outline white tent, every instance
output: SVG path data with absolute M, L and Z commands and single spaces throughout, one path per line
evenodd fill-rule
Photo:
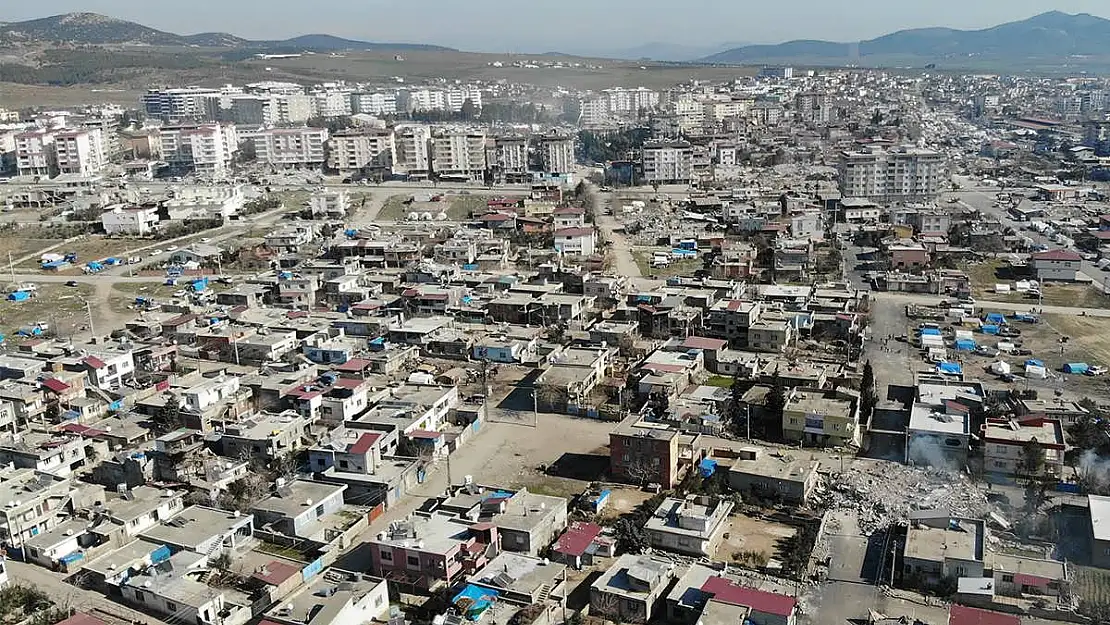
M 1011 366 L 1004 361 L 1000 361 L 993 363 L 990 367 L 991 372 L 998 375 L 1005 375 L 1011 373 Z
M 999 293 L 1003 294 L 1011 292 L 1011 288 L 1009 284 L 1002 284 L 1000 283 L 995 285 L 994 290 L 995 293 Z
M 1047 371 L 1045 367 L 1030 365 L 1026 365 L 1025 372 L 1026 377 L 1034 379 L 1045 379 L 1047 376 Z

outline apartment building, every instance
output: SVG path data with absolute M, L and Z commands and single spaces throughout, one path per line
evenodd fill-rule
M 841 153 L 839 165 L 839 182 L 843 197 L 865 198 L 880 201 L 922 201 L 935 199 L 940 192 L 944 171 L 944 159 L 942 154 L 935 151 L 912 147 L 902 147 L 888 150 L 878 149 L 867 149 L 860 151 L 846 151 Z
M 526 137 L 515 135 L 493 137 L 487 141 L 486 154 L 486 161 L 496 182 L 500 183 L 511 182 L 522 182 L 527 179 L 529 166 L 528 141 Z
M 982 427 L 981 436 L 984 457 L 983 468 L 988 473 L 1022 478 L 1037 477 L 1059 479 L 1063 474 L 1065 443 L 1063 428 L 1059 420 L 1043 418 L 1029 419 L 1022 421 L 988 418 Z M 1027 464 L 1030 454 L 1029 449 L 1034 446 L 1039 449 L 1044 458 L 1037 476 L 1030 476 Z
M 429 144 L 431 140 L 431 130 L 429 126 L 412 124 L 395 126 L 393 134 L 393 157 L 392 170 L 395 175 L 418 178 L 424 178 L 429 174 L 430 164 Z
M 287 169 L 321 169 L 326 162 L 325 149 L 329 136 L 327 128 L 273 128 L 263 130 L 255 134 L 252 138 L 257 160 L 276 168 Z
M 340 130 L 328 140 L 327 167 L 345 176 L 365 173 L 369 171 L 386 169 L 391 166 L 394 147 L 393 132 L 381 129 Z
M 397 94 L 393 92 L 357 92 L 351 94 L 351 109 L 354 114 L 385 115 L 396 115 L 398 110 L 397 101 Z
M 47 129 L 36 129 L 20 133 L 15 135 L 15 150 L 17 171 L 20 176 L 52 177 L 57 174 L 56 162 L 54 156 L 54 135 Z
M 147 116 L 161 120 L 167 123 L 177 123 L 207 119 L 210 109 L 210 100 L 219 98 L 222 93 L 218 90 L 190 87 L 174 89 L 151 89 L 139 99 Z
M 160 135 L 164 159 L 174 168 L 180 171 L 193 171 L 200 175 L 212 177 L 222 177 L 228 174 L 238 149 L 238 134 L 234 125 L 214 123 L 210 124 L 170 126 L 162 128 Z
M 397 95 L 397 109 L 404 111 L 447 111 L 458 112 L 462 110 L 464 103 L 468 100 L 477 108 L 482 108 L 482 93 L 477 87 L 463 86 L 447 89 L 419 88 L 399 91 Z
M 808 92 L 796 94 L 795 99 L 795 112 L 799 121 L 812 124 L 828 124 L 832 119 L 832 107 L 830 95 L 823 93 Z
M 690 143 L 683 141 L 655 141 L 646 143 L 642 149 L 643 182 L 650 184 L 687 184 L 693 179 L 693 149 Z
M 486 133 L 482 130 L 446 130 L 436 135 L 432 140 L 432 168 L 436 175 L 442 177 L 447 176 L 455 178 L 474 180 L 483 178 L 486 170 Z
M 540 166 L 545 173 L 552 174 L 565 174 L 572 173 L 575 163 L 574 140 L 569 136 L 553 133 L 540 136 L 537 141 L 537 149 L 539 153 Z
M 802 441 L 812 444 L 834 446 L 859 445 L 862 439 L 862 434 L 858 421 L 859 414 L 857 404 L 849 399 L 832 396 L 819 392 L 794 390 L 788 394 L 786 405 L 783 410 L 782 425 L 784 439 L 791 441 Z
M 322 88 L 312 92 L 310 96 L 312 100 L 315 114 L 320 117 L 329 118 L 345 117 L 352 114 L 352 103 L 351 96 L 352 90 L 334 85 L 326 85 Z
M 69 174 L 83 176 L 92 176 L 100 173 L 107 161 L 102 133 L 99 128 L 91 129 L 69 129 L 53 132 L 53 149 L 56 171 L 60 174 Z
M 101 217 L 102 225 L 108 235 L 121 234 L 143 236 L 150 234 L 155 230 L 159 221 L 158 208 L 154 206 L 145 206 L 131 207 L 115 206 L 103 213 Z

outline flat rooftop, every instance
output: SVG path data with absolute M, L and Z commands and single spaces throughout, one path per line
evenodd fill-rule
M 912 407 L 908 429 L 923 432 L 931 432 L 941 434 L 949 434 L 966 436 L 970 434 L 970 415 L 953 415 L 944 413 L 943 410 L 938 410 L 934 405 L 917 402 Z
M 345 486 L 302 480 L 293 480 L 280 489 L 273 495 L 253 505 L 253 510 L 276 514 L 286 518 L 295 518 L 327 498 L 343 491 Z
M 489 587 L 530 594 L 543 585 L 553 587 L 561 582 L 566 566 L 523 554 L 505 551 L 499 554 L 470 578 L 470 582 Z
M 178 546 L 187 549 L 194 550 L 208 540 L 216 536 L 226 534 L 245 521 L 250 522 L 253 517 L 200 506 L 191 506 L 166 522 L 154 526 L 141 533 L 142 537 L 151 541 Z
M 904 552 L 906 558 L 913 558 L 933 562 L 942 562 L 948 559 L 959 559 L 971 561 L 980 560 L 982 556 L 982 541 L 978 533 L 978 525 L 966 521 L 954 526 L 939 528 L 924 525 L 912 526 L 908 529 Z
M 987 421 L 984 431 L 985 438 L 1016 443 L 1025 443 L 1034 438 L 1043 444 L 1063 445 L 1064 441 L 1062 429 L 1058 421 L 1043 420 L 1040 424 L 1022 423 L 1012 420 L 1005 423 L 1000 423 L 996 421 Z
M 756 457 L 751 460 L 739 458 L 733 461 L 729 470 L 737 473 L 788 481 L 803 482 L 819 469 L 821 463 L 803 452 L 789 453 L 749 447 L 740 451 L 751 450 L 755 452 Z

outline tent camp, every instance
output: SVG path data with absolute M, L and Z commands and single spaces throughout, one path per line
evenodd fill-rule
M 985 319 L 986 323 L 990 324 L 999 325 L 1004 324 L 1006 320 L 1003 314 L 999 313 L 988 313 Z
M 942 362 L 937 365 L 937 372 L 941 374 L 950 375 L 958 375 L 962 373 L 962 368 L 959 363 L 951 362 Z
M 981 327 L 981 331 L 986 334 L 996 335 L 1000 333 L 1000 328 L 998 325 L 990 324 L 986 324 Z
M 1063 372 L 1070 374 L 1085 374 L 1090 368 L 1087 363 L 1066 363 L 1063 367 Z
M 958 351 L 974 351 L 976 348 L 976 342 L 971 339 L 958 339 L 955 344 Z
M 1011 366 L 1004 361 L 1000 361 L 993 363 L 990 367 L 990 371 L 997 375 L 1005 375 L 1011 373 Z
M 1036 379 L 1045 379 L 1047 376 L 1047 369 L 1042 361 L 1035 359 L 1027 359 L 1024 364 L 1026 377 Z

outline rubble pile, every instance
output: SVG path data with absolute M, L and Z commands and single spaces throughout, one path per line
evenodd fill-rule
M 867 536 L 893 525 L 907 522 L 910 512 L 917 510 L 944 510 L 957 517 L 983 518 L 991 511 L 985 495 L 962 473 L 885 463 L 871 467 L 854 466 L 852 470 L 832 476 L 831 483 L 820 486 L 815 493 L 814 504 L 825 509 L 850 509 L 857 513 L 860 531 Z

